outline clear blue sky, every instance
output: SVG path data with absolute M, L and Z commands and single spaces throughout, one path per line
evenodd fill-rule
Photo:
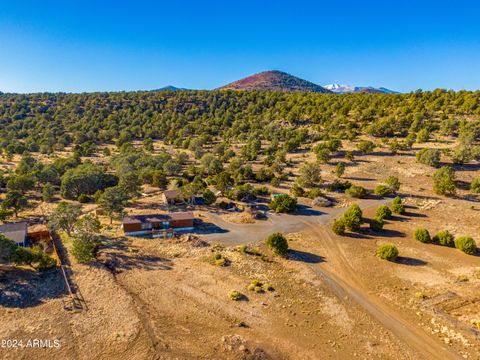
M 210 1 L 206 0 L 134 1 L 18 1 L 2 2 L 0 9 L 0 90 L 12 92 L 63 91 L 67 92 L 154 89 L 168 84 L 195 89 L 210 89 L 251 74 L 270 69 L 282 70 L 322 85 L 333 82 L 363 85 L 383 86 L 402 91 L 438 88 L 457 89 L 480 89 L 480 5 L 478 1 L 410 0 L 305 1 L 301 0 L 284 1 L 240 0 Z

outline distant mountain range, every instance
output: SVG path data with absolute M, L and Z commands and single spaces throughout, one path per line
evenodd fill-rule
M 267 91 L 290 92 L 304 92 L 327 93 L 332 92 L 323 87 L 308 81 L 280 71 L 273 70 L 259 73 L 239 80 L 218 88 L 220 90 L 258 90 Z
M 172 91 L 189 90 L 184 88 L 180 88 L 170 85 L 168 85 L 161 88 L 153 90 L 151 91 Z
M 343 85 L 333 83 L 335 84 L 331 84 L 325 85 L 323 87 L 335 93 L 343 94 L 344 93 L 381 93 L 394 94 L 398 93 L 398 92 L 382 87 L 377 88 L 369 86 L 361 86 Z
M 267 91 L 288 92 L 302 92 L 325 93 L 335 93 L 339 94 L 350 93 L 377 93 L 394 94 L 398 92 L 382 87 L 377 88 L 369 86 L 359 86 L 332 84 L 321 86 L 311 82 L 281 71 L 275 70 L 271 70 L 252 75 L 220 87 L 215 90 L 219 90 Z M 190 89 L 180 88 L 170 85 L 151 91 L 173 91 L 188 90 Z

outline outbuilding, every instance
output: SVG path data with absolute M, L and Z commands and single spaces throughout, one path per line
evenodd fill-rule
M 17 246 L 25 247 L 27 244 L 27 222 L 16 222 L 14 223 L 7 223 L 0 225 L 0 234 L 4 235 L 7 238 L 14 241 Z

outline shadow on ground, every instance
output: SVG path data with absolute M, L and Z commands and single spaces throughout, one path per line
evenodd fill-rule
M 426 261 L 419 259 L 408 257 L 401 256 L 397 258 L 396 262 L 400 264 L 411 266 L 423 266 L 428 264 Z
M 310 216 L 317 216 L 322 215 L 322 212 L 321 212 L 310 207 L 306 205 L 299 204 L 297 207 L 296 211 L 290 215 Z
M 0 271 L 0 306 L 15 308 L 24 308 L 37 306 L 51 299 L 61 298 L 67 295 L 67 290 L 61 274 L 58 268 L 46 272 L 40 273 L 32 270 L 12 268 L 6 268 Z
M 298 250 L 290 249 L 288 251 L 288 258 L 292 260 L 299 261 L 307 263 L 316 263 L 325 262 L 324 257 L 311 253 Z

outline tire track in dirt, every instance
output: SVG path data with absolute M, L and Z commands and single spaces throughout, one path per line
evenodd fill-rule
M 131 298 L 135 312 L 136 316 L 140 321 L 142 328 L 146 335 L 150 343 L 150 345 L 153 351 L 153 355 L 152 359 L 157 360 L 161 359 L 160 353 L 164 353 L 168 351 L 169 347 L 166 341 L 158 337 L 155 331 L 155 327 L 152 321 L 148 307 L 143 300 L 139 297 L 137 293 L 127 288 L 117 277 L 115 273 L 115 269 L 110 269 L 108 266 L 104 265 L 106 269 L 110 271 L 116 284 Z
M 361 283 L 353 268 L 347 258 L 343 250 L 323 226 L 313 221 L 301 220 L 306 225 L 312 233 L 324 242 L 325 248 L 328 252 L 328 258 L 335 266 L 328 265 L 327 263 L 323 263 L 307 266 L 328 285 L 341 300 L 347 298 L 354 301 L 382 325 L 389 330 L 400 340 L 426 359 L 461 359 L 459 355 L 453 352 L 431 337 L 423 330 L 413 325 L 407 321 L 397 312 L 368 291 Z

